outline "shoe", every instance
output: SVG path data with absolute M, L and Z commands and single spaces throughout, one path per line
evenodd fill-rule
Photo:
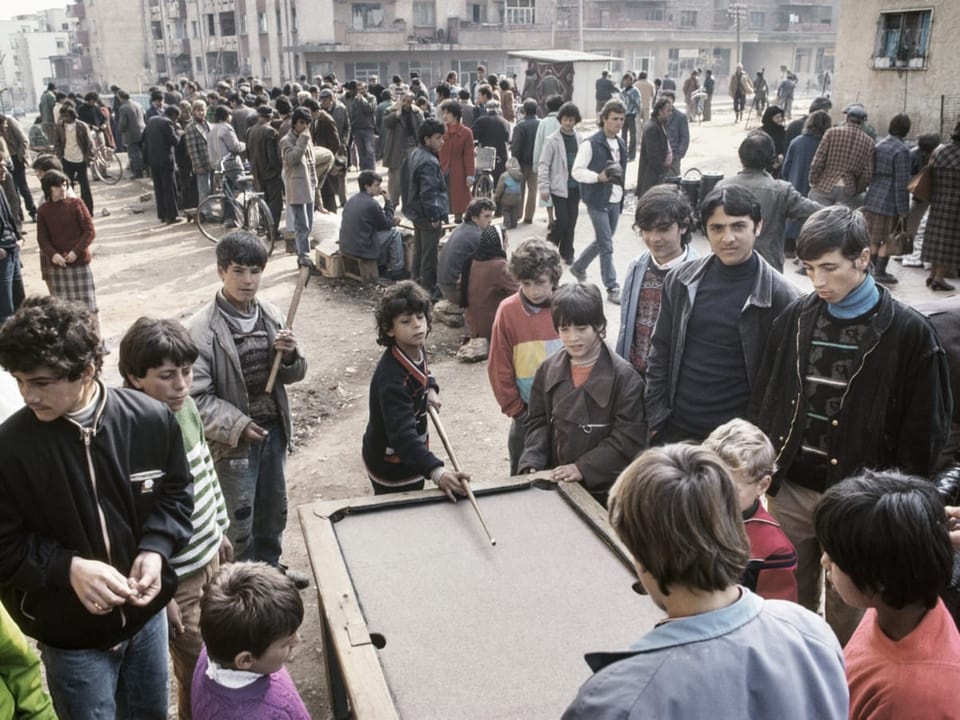
M 393 271 L 389 271 L 385 273 L 385 277 L 393 281 L 400 281 L 410 279 L 411 275 L 409 271 L 404 268 L 399 270 Z
M 277 568 L 294 583 L 295 587 L 299 590 L 304 590 L 310 586 L 310 577 L 304 573 L 292 569 L 285 565 L 281 564 Z
M 607 291 L 607 301 L 612 304 L 619 305 L 621 304 L 621 292 L 619 287 L 615 287 Z
M 572 276 L 574 276 L 578 283 L 582 283 L 586 282 L 587 278 L 586 272 L 575 267 L 575 265 L 571 264 L 569 269 Z
M 902 256 L 901 263 L 903 267 L 923 267 L 923 263 L 920 259 L 915 259 L 911 256 Z
M 530 219 L 524 219 L 523 222 L 523 224 L 528 225 L 532 224 L 534 220 Z
M 931 278 L 927 278 L 927 283 L 928 287 L 935 291 L 951 291 L 956 290 L 954 286 L 942 280 L 935 280 Z
M 885 285 L 893 285 L 898 283 L 898 279 L 894 276 L 886 271 L 880 272 L 874 271 L 874 279 L 875 281 Z

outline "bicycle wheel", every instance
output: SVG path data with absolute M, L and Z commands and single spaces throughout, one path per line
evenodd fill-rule
M 237 228 L 236 220 L 225 221 L 230 209 L 229 201 L 223 194 L 215 194 L 207 197 L 197 209 L 196 222 L 201 233 L 210 241 L 216 243 L 229 232 Z
M 245 203 L 244 229 L 254 233 L 263 244 L 269 256 L 273 253 L 276 241 L 276 234 L 273 217 L 266 202 L 262 197 L 254 196 Z
M 494 194 L 494 189 L 492 177 L 486 173 L 482 173 L 475 181 L 473 189 L 473 198 L 488 198 L 492 199 Z
M 109 185 L 113 185 L 119 182 L 123 174 L 123 166 L 121 161 L 114 149 L 107 147 L 100 147 L 96 153 L 92 164 L 95 173 L 100 180 Z

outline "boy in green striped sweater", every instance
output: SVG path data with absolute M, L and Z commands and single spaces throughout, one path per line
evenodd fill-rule
M 171 656 L 178 687 L 178 716 L 182 720 L 191 718 L 190 693 L 192 678 L 202 644 L 199 626 L 201 598 L 204 586 L 217 574 L 221 562 L 233 561 L 233 549 L 226 535 L 228 517 L 225 503 L 209 449 L 204 438 L 202 422 L 194 400 L 190 396 L 193 366 L 199 351 L 188 331 L 179 322 L 141 317 L 128 330 L 120 344 L 119 367 L 125 386 L 134 388 L 165 404 L 173 411 L 180 426 L 194 484 L 193 534 L 187 546 L 170 560 L 179 580 L 177 592 L 167 607 Z

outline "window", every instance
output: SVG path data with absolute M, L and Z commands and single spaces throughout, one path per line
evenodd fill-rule
M 535 0 L 506 0 L 505 15 L 505 25 L 533 25 L 535 22 Z
M 195 65 L 197 73 L 203 73 L 203 62 L 202 57 L 195 57 Z
M 239 34 L 246 35 L 247 31 L 246 24 L 246 13 L 239 15 Z
M 215 14 L 206 14 L 207 24 L 207 36 L 212 37 L 216 35 L 216 31 Z
M 927 54 L 932 16 L 931 10 L 885 13 L 880 14 L 879 28 L 874 52 L 873 65 L 875 69 L 899 68 L 912 68 L 917 69 L 925 67 Z
M 258 12 L 258 33 L 268 33 L 268 25 L 267 16 L 266 12 Z
M 475 24 L 480 24 L 487 23 L 487 8 L 486 3 L 467 3 L 467 16 L 469 21 Z
M 233 12 L 220 12 L 220 20 L 221 36 L 237 36 L 236 19 Z
M 261 71 L 260 73 L 261 77 L 266 78 L 270 76 L 270 63 L 269 59 L 265 57 L 261 59 Z
M 163 40 L 163 31 L 161 23 L 157 22 L 151 22 L 151 29 L 152 39 L 157 40 Z
M 199 36 L 199 25 L 198 21 L 194 20 L 195 21 L 191 21 L 191 37 L 196 38 Z
M 355 30 L 363 30 L 375 28 L 382 28 L 384 24 L 384 15 L 381 3 L 354 3 L 352 6 L 352 28 Z
M 420 27 L 435 27 L 435 4 L 432 2 L 413 2 L 413 9 L 414 25 Z
M 62 50 L 65 48 L 65 44 L 63 40 L 58 40 L 57 39 L 56 44 L 57 49 Z
M 645 9 L 642 13 L 642 20 L 649 22 L 663 22 L 664 18 L 664 13 L 662 9 Z
M 754 29 L 763 29 L 765 21 L 765 12 L 756 12 L 752 11 L 750 14 L 750 27 Z
M 680 26 L 686 28 L 695 28 L 697 24 L 697 11 L 680 11 Z
M 384 77 L 386 73 L 382 73 L 380 64 L 373 62 L 363 62 L 349 63 L 345 63 L 345 76 L 363 82 L 368 82 L 371 77 Z

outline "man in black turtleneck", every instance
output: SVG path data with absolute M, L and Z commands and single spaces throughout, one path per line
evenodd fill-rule
M 760 201 L 744 187 L 734 186 L 714 190 L 704 200 L 700 214 L 713 254 L 677 267 L 664 278 L 661 311 L 652 338 L 652 349 L 648 361 L 645 400 L 652 443 L 660 444 L 689 440 L 700 442 L 716 427 L 745 413 L 765 342 L 775 319 L 796 296 L 798 291 L 753 250 L 761 227 Z
M 930 478 L 950 429 L 951 403 L 946 355 L 930 322 L 916 311 L 896 300 L 870 276 L 870 238 L 862 215 L 838 204 L 813 213 L 803 226 L 796 248 L 815 290 L 789 306 L 772 328 L 751 398 L 749 416 L 770 438 L 777 452 L 778 470 L 769 494 L 776 496 L 769 508 L 798 552 L 798 601 L 813 611 L 818 611 L 822 588 L 821 549 L 814 532 L 812 511 L 825 489 L 864 469 L 893 469 Z M 825 615 L 843 645 L 849 639 L 863 612 L 847 607 L 831 587 L 826 592 Z

